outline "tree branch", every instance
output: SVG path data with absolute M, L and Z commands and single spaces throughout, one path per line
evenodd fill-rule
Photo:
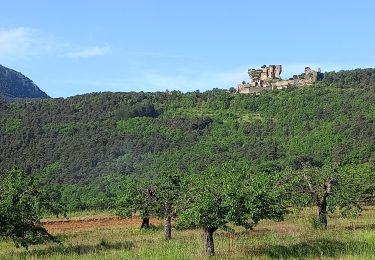
M 325 184 L 324 185 L 324 191 L 323 198 L 326 199 L 330 194 L 331 196 L 332 190 L 332 186 L 334 182 L 334 180 L 330 178 L 329 178 Z
M 305 175 L 303 175 L 306 182 L 307 182 L 308 186 L 308 190 L 312 197 L 316 205 L 319 205 L 320 203 L 320 201 L 317 193 L 314 189 L 311 182 L 307 176 Z

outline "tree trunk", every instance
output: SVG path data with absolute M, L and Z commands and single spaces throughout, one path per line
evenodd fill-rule
M 327 228 L 327 203 L 325 199 L 323 202 L 318 205 L 319 211 L 319 213 L 318 220 L 322 228 Z
M 205 239 L 205 246 L 206 254 L 209 256 L 214 256 L 215 254 L 214 245 L 213 234 L 217 229 L 218 228 L 210 227 L 206 227 L 205 229 L 204 227 Z
M 146 229 L 150 227 L 149 217 L 143 217 L 142 220 L 141 229 Z
M 169 204 L 165 206 L 165 214 L 164 221 L 165 239 L 167 240 L 171 240 L 172 238 L 171 231 L 172 233 L 172 226 L 171 222 L 172 216 L 172 210 L 170 205 Z

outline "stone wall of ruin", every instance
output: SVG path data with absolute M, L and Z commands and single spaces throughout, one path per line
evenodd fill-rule
M 249 94 L 254 93 L 258 93 L 265 90 L 282 89 L 288 88 L 294 86 L 298 87 L 311 85 L 322 77 L 322 74 L 319 69 L 316 71 L 308 67 L 305 68 L 303 77 L 293 76 L 293 79 L 285 80 L 281 80 L 280 75 L 282 71 L 282 65 L 271 65 L 267 67 L 265 65 L 260 69 L 249 69 L 248 71 L 251 81 L 250 83 L 243 84 L 239 84 L 236 89 L 238 93 L 244 93 Z

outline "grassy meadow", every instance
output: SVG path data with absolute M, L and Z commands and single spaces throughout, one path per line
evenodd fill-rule
M 313 258 L 328 259 L 334 258 L 345 259 L 375 259 L 375 207 L 367 207 L 359 218 L 344 219 L 335 214 L 329 217 L 329 226 L 327 230 L 313 229 L 312 222 L 315 213 L 314 209 L 308 209 L 290 214 L 283 222 L 266 221 L 262 222 L 252 230 L 237 228 L 234 234 L 221 231 L 216 232 L 215 237 L 216 254 L 215 259 L 290 259 Z M 106 225 L 103 219 L 111 219 L 113 215 L 103 212 L 89 212 L 90 216 L 83 214 L 76 214 L 70 219 L 81 221 L 70 229 L 61 229 L 53 224 L 56 219 L 49 223 L 49 228 L 52 234 L 57 235 L 61 242 L 60 244 L 48 244 L 31 246 L 28 250 L 21 248 L 15 248 L 11 241 L 0 241 L 0 259 L 205 259 L 202 230 L 173 231 L 173 241 L 164 241 L 161 222 L 154 220 L 154 227 L 149 230 L 139 230 L 137 218 L 126 222 L 117 221 Z M 98 223 L 85 223 L 93 219 Z

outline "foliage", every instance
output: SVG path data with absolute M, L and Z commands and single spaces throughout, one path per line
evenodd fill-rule
M 175 169 L 187 175 L 205 171 L 210 167 L 215 167 L 225 162 L 236 161 L 243 158 L 248 161 L 253 171 L 269 173 L 285 171 L 297 157 L 307 155 L 323 166 L 336 164 L 339 172 L 348 165 L 354 166 L 374 162 L 375 150 L 375 112 L 374 69 L 352 71 L 328 73 L 325 79 L 308 88 L 266 92 L 258 96 L 235 94 L 216 89 L 211 91 L 183 93 L 177 91 L 148 93 L 95 93 L 63 99 L 53 99 L 33 101 L 19 101 L 10 103 L 0 100 L 0 172 L 10 168 L 15 164 L 23 166 L 27 173 L 35 173 L 57 162 L 60 170 L 49 173 L 45 180 L 51 185 L 59 189 L 70 210 L 108 208 L 119 189 L 118 180 L 127 175 L 155 177 L 159 172 L 155 170 L 162 161 L 169 161 Z M 11 131 L 3 132 L 6 124 Z
M 337 86 L 341 88 L 374 88 L 375 84 L 375 70 L 370 68 L 368 69 L 359 69 L 343 71 L 335 72 L 331 72 L 325 73 L 323 83 L 327 84 L 331 84 Z
M 21 128 L 22 122 L 22 120 L 20 119 L 15 118 L 11 118 L 3 122 L 2 126 L 0 130 L 6 134 L 11 134 Z
M 211 167 L 205 173 L 201 173 L 189 176 L 187 181 L 184 185 L 186 192 L 180 203 L 185 205 L 178 220 L 180 227 L 215 227 L 230 230 L 228 223 L 232 223 L 249 228 L 255 226 L 261 219 L 272 219 L 281 220 L 286 212 L 286 208 L 282 198 L 283 190 L 281 186 L 275 189 L 277 177 L 273 176 L 256 173 L 248 173 L 249 169 L 245 164 L 233 167 L 233 164 L 226 164 L 215 167 Z
M 0 181 L 2 185 L 0 187 L 0 238 L 7 238 L 12 239 L 17 246 L 29 247 L 27 245 L 42 243 L 46 241 L 55 241 L 55 238 L 48 233 L 46 229 L 42 227 L 40 221 L 42 213 L 47 210 L 58 214 L 61 210 L 61 206 L 57 202 L 57 198 L 52 194 L 39 190 L 36 181 L 32 177 L 28 176 L 20 168 L 13 168 L 0 176 Z
M 374 165 L 369 163 L 353 165 L 348 165 L 341 167 L 327 165 L 322 167 L 319 163 L 314 161 L 311 157 L 299 158 L 295 164 L 298 168 L 295 170 L 290 170 L 284 173 L 284 177 L 288 183 L 286 184 L 290 190 L 290 200 L 293 205 L 308 206 L 316 206 L 318 209 L 320 222 L 315 220 L 312 226 L 327 226 L 326 216 L 328 212 L 332 213 L 336 210 L 339 210 L 343 216 L 353 216 L 357 215 L 361 212 L 363 204 L 370 201 L 372 199 L 375 182 Z
M 139 117 L 150 117 L 155 118 L 159 116 L 159 112 L 155 109 L 154 105 L 150 103 L 146 100 L 143 102 L 137 103 L 130 105 L 130 104 L 125 106 L 120 109 L 117 113 L 118 118 L 125 120 L 130 118 Z
M 184 195 L 180 203 L 184 206 L 178 216 L 178 226 L 185 228 L 198 227 L 204 230 L 206 237 L 206 253 L 211 256 L 215 255 L 213 233 L 219 228 L 226 230 L 232 230 L 229 225 L 231 223 L 249 228 L 254 227 L 261 219 L 271 219 L 282 220 L 286 211 L 286 207 L 283 200 L 283 188 L 277 185 L 276 180 L 273 176 L 266 176 L 263 174 L 248 174 L 249 169 L 246 164 L 242 164 L 234 166 L 230 164 L 210 168 L 204 173 L 189 176 L 188 182 L 184 184 L 185 190 Z
M 366 163 L 365 164 L 355 165 L 348 165 L 339 169 L 337 176 L 337 185 L 338 187 L 330 200 L 330 203 L 337 206 L 343 216 L 350 217 L 358 215 L 363 209 L 363 205 L 371 203 L 374 195 L 375 187 L 375 168 L 374 164 Z
M 150 179 L 128 177 L 124 181 L 121 186 L 121 192 L 116 202 L 116 206 L 117 214 L 121 216 L 127 217 L 131 217 L 135 213 L 139 213 L 141 218 L 148 218 L 151 216 L 161 216 L 159 205 L 155 201 L 152 195 L 153 190 L 155 187 Z
M 181 179 L 182 177 L 180 173 L 169 168 L 169 171 L 160 171 L 157 178 L 127 176 L 124 180 L 115 203 L 117 214 L 121 216 L 130 217 L 135 213 L 138 213 L 143 220 L 142 223 L 141 228 L 148 228 L 148 221 L 151 216 L 161 218 L 163 217 L 165 222 L 165 236 L 168 240 L 172 238 L 172 217 L 176 214 L 179 196 L 181 195 Z

